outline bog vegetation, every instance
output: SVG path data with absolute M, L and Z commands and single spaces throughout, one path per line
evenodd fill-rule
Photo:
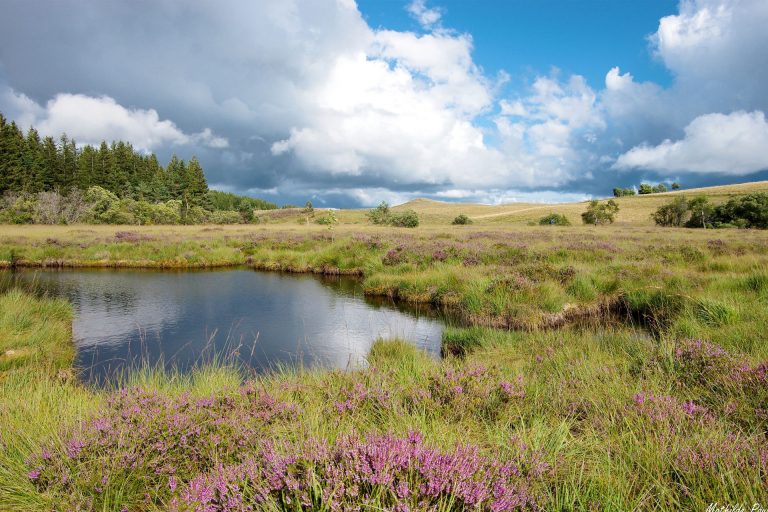
M 210 258 L 262 268 L 362 274 L 364 291 L 414 302 L 429 302 L 464 311 L 467 326 L 447 329 L 443 336 L 445 359 L 433 360 L 404 341 L 379 341 L 371 350 L 368 369 L 344 372 L 294 368 L 263 375 L 228 366 L 225 359 L 186 375 L 146 368 L 97 390 L 79 383 L 73 368 L 69 305 L 16 290 L 0 295 L 0 508 L 12 510 L 382 510 L 661 510 L 704 509 L 713 501 L 765 502 L 768 497 L 768 453 L 765 442 L 768 401 L 768 348 L 763 341 L 768 314 L 768 234 L 757 230 L 656 230 L 611 226 L 553 229 L 547 226 L 507 229 L 435 227 L 412 231 L 341 225 L 332 236 L 312 222 L 306 226 L 265 226 L 137 228 L 132 237 L 111 227 L 29 229 L 1 238 L 2 260 L 13 250 L 18 262 L 83 262 L 97 255 L 113 264 L 164 262 L 211 263 Z

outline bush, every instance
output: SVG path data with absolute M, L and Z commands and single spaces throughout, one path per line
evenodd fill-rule
M 390 217 L 390 223 L 392 226 L 399 227 L 415 228 L 419 225 L 419 221 L 418 214 L 413 210 L 409 209 L 399 213 L 393 214 Z
M 208 216 L 208 222 L 214 224 L 237 224 L 241 222 L 242 218 L 239 212 L 235 211 L 227 211 L 223 210 L 221 211 L 217 211 L 211 212 Z
M 613 200 L 609 200 L 605 203 L 601 204 L 596 200 L 592 200 L 586 212 L 582 213 L 582 219 L 585 224 L 600 225 L 614 222 L 615 216 L 619 209 L 618 204 Z
M 332 226 L 338 223 L 338 220 L 333 210 L 328 210 L 325 215 L 318 217 L 315 221 L 315 223 L 322 225 L 328 226 Z
M 179 224 L 181 221 L 180 208 L 181 210 L 181 202 L 177 200 L 170 200 L 164 203 L 159 203 L 152 206 L 152 220 L 154 224 Z
M 116 215 L 119 207 L 119 199 L 115 194 L 99 186 L 93 186 L 86 190 L 85 199 L 90 205 L 86 215 L 87 220 L 94 223 L 111 223 Z
M 374 209 L 370 210 L 367 214 L 367 216 L 370 222 L 377 225 L 384 225 L 390 223 L 390 208 L 387 202 L 383 201 Z
M 636 195 L 636 191 L 632 188 L 614 188 L 613 191 L 613 195 L 616 197 L 632 196 Z
M 34 222 L 34 210 L 35 206 L 34 199 L 29 194 L 23 193 L 18 193 L 8 192 L 3 196 L 2 205 L 2 211 L 0 211 L 0 221 L 13 224 L 27 224 Z
M 662 226 L 672 226 L 681 227 L 685 222 L 689 215 L 689 206 L 688 202 L 684 196 L 680 196 L 665 204 L 659 207 L 651 216 L 656 224 Z
M 565 215 L 561 214 L 554 213 L 550 213 L 550 214 L 542 218 L 538 221 L 539 225 L 549 225 L 570 226 L 571 224 Z
M 452 220 L 452 225 L 465 225 L 472 224 L 473 222 L 467 215 L 463 214 L 460 214 Z
M 370 222 L 377 225 L 389 225 L 397 227 L 406 227 L 413 228 L 419 226 L 419 220 L 418 215 L 415 211 L 410 209 L 397 213 L 392 213 L 387 202 L 383 201 L 376 208 L 369 211 L 367 215 Z
M 686 227 L 693 227 L 702 228 L 711 227 L 714 209 L 706 196 L 700 195 L 689 201 L 687 205 L 691 215 L 689 220 L 685 223 Z
M 727 224 L 749 228 L 768 229 L 768 194 L 764 193 L 753 193 L 737 198 L 730 199 L 727 203 L 719 206 L 713 210 L 714 221 L 719 224 Z

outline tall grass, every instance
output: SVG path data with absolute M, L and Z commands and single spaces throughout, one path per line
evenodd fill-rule
M 470 510 L 464 491 L 398 495 L 397 483 L 422 486 L 431 481 L 411 458 L 387 480 L 372 480 L 364 471 L 350 472 L 340 481 L 332 476 L 349 468 L 338 461 L 395 460 L 395 455 L 455 457 L 459 446 L 473 446 L 472 467 L 486 473 L 447 474 L 462 486 L 474 478 L 498 482 L 493 463 L 516 468 L 502 488 L 519 493 L 518 508 L 557 510 L 705 510 L 709 503 L 768 503 L 766 346 L 764 328 L 768 320 L 765 235 L 750 232 L 696 233 L 629 229 L 515 230 L 484 232 L 476 228 L 413 234 L 368 229 L 349 233 L 340 228 L 333 241 L 313 231 L 241 232 L 226 239 L 216 232 L 196 232 L 201 238 L 186 245 L 172 241 L 145 241 L 145 246 L 116 248 L 98 231 L 84 246 L 46 249 L 50 257 L 73 258 L 106 250 L 136 264 L 138 255 L 160 262 L 172 261 L 186 251 L 186 262 L 200 262 L 205 244 L 222 251 L 222 259 L 297 271 L 362 272 L 367 292 L 457 308 L 470 326 L 444 330 L 444 359 L 436 361 L 403 340 L 378 340 L 372 347 L 366 368 L 348 372 L 284 367 L 256 377 L 219 359 L 185 374 L 150 366 L 124 375 L 103 389 L 81 385 L 71 372 L 70 311 L 66 304 L 12 290 L 0 297 L 0 510 L 188 510 L 200 504 L 200 489 L 228 500 L 235 485 L 250 499 L 263 492 L 262 510 L 295 510 L 304 498 L 312 511 L 352 505 L 375 510 L 393 510 L 399 500 L 415 509 Z M 16 251 L 23 260 L 44 254 L 38 246 L 18 242 Z M 264 467 L 272 459 L 285 466 L 269 466 L 276 483 L 266 490 Z M 336 496 L 339 482 L 356 495 Z M 134 467 L 122 462 L 134 454 L 141 456 Z M 217 481 L 226 482 L 228 491 L 212 489 Z M 473 508 L 491 509 L 490 497 Z

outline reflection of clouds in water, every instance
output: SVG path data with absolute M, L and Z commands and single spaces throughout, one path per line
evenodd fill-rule
M 72 299 L 76 309 L 74 332 L 82 360 L 95 367 L 101 362 L 128 359 L 139 350 L 152 364 L 161 358 L 173 361 L 184 367 L 197 361 L 209 341 L 214 350 L 225 354 L 241 344 L 240 355 L 243 362 L 257 368 L 293 363 L 314 364 L 343 368 L 360 364 L 376 338 L 402 337 L 435 354 L 439 353 L 442 325 L 440 321 L 425 316 L 417 317 L 393 308 L 367 304 L 361 294 L 350 293 L 349 287 L 323 282 L 315 276 L 255 272 L 246 270 L 174 273 L 131 271 L 70 271 L 41 273 L 39 282 L 51 284 L 52 291 Z
M 279 340 L 279 346 L 274 350 L 283 354 L 301 355 L 308 361 L 315 361 L 327 366 L 342 367 L 358 364 L 365 357 L 376 338 L 401 337 L 412 341 L 422 348 L 438 354 L 442 328 L 440 321 L 423 317 L 419 318 L 394 310 L 374 307 L 366 303 L 362 297 L 339 293 L 313 276 L 289 276 L 273 274 L 261 274 L 261 292 L 271 298 L 270 310 L 281 317 L 281 321 L 263 322 L 260 340 Z
M 96 272 L 85 272 L 72 275 L 55 273 L 51 276 L 60 277 L 59 284 L 65 286 L 77 310 L 73 323 L 74 336 L 78 347 L 85 348 L 100 345 L 115 345 L 124 343 L 127 337 L 137 336 L 148 339 L 160 337 L 165 329 L 176 322 L 181 314 L 183 302 L 174 286 L 161 276 L 155 275 L 156 281 L 144 279 L 137 283 L 132 274 Z

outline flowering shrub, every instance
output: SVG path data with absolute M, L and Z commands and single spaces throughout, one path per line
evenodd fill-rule
M 400 247 L 388 250 L 386 254 L 382 258 L 382 264 L 389 266 L 396 265 L 402 262 L 402 256 Z
M 338 413 L 342 413 L 350 411 L 355 411 L 362 407 L 367 406 L 377 410 L 388 409 L 391 407 L 390 400 L 390 394 L 382 389 L 372 389 L 357 381 L 350 389 L 343 389 L 341 392 L 341 399 L 334 402 L 334 407 Z
M 683 386 L 696 389 L 712 408 L 721 408 L 728 418 L 740 424 L 759 426 L 768 424 L 768 363 L 764 362 L 752 367 L 747 361 L 731 354 L 718 345 L 700 340 L 688 340 L 683 342 L 675 349 L 674 358 L 676 378 Z
M 673 429 L 681 428 L 691 421 L 702 422 L 709 422 L 713 419 L 711 414 L 706 407 L 697 404 L 692 401 L 682 401 L 672 396 L 638 393 L 633 398 L 635 410 L 639 415 L 650 420 L 654 424 L 662 423 Z
M 713 471 L 720 474 L 736 469 L 741 472 L 752 472 L 759 471 L 764 478 L 768 478 L 768 447 L 760 440 L 729 433 L 724 439 L 710 438 L 695 441 L 680 451 L 676 458 L 676 465 L 680 470 L 688 472 L 705 471 Z
M 674 352 L 675 367 L 679 376 L 691 383 L 702 383 L 729 373 L 734 365 L 734 358 L 718 345 L 700 340 L 686 340 L 677 346 Z
M 30 462 L 30 477 L 40 490 L 51 491 L 66 495 L 77 489 L 92 489 L 97 495 L 108 482 L 123 481 L 144 488 L 149 495 L 162 496 L 173 482 L 186 479 L 199 472 L 211 469 L 220 461 L 239 461 L 241 452 L 257 448 L 267 426 L 278 421 L 290 422 L 295 416 L 295 406 L 281 402 L 249 385 L 236 392 L 203 399 L 194 400 L 185 395 L 175 398 L 137 388 L 119 391 L 110 398 L 103 414 L 89 421 L 65 437 L 64 449 L 47 448 Z
M 407 437 L 371 436 L 363 440 L 354 436 L 343 437 L 333 445 L 313 440 L 294 445 L 277 446 L 267 441 L 258 452 L 240 464 L 219 465 L 210 471 L 196 476 L 170 504 L 173 511 L 240 511 L 273 508 L 280 510 L 363 510 L 367 509 L 404 511 L 429 510 L 455 511 L 470 510 L 501 512 L 537 508 L 530 490 L 531 475 L 524 473 L 518 464 L 484 458 L 475 447 L 460 447 L 448 452 L 441 452 L 423 445 L 420 433 L 410 433 Z
M 495 418 L 505 410 L 504 405 L 522 399 L 525 395 L 522 376 L 518 376 L 514 381 L 503 380 L 499 374 L 498 369 L 481 366 L 468 366 L 457 369 L 448 369 L 441 373 L 430 377 L 428 389 L 420 394 L 435 403 L 432 410 L 440 410 L 442 414 L 446 414 L 458 417 L 465 415 L 479 415 L 490 419 Z

